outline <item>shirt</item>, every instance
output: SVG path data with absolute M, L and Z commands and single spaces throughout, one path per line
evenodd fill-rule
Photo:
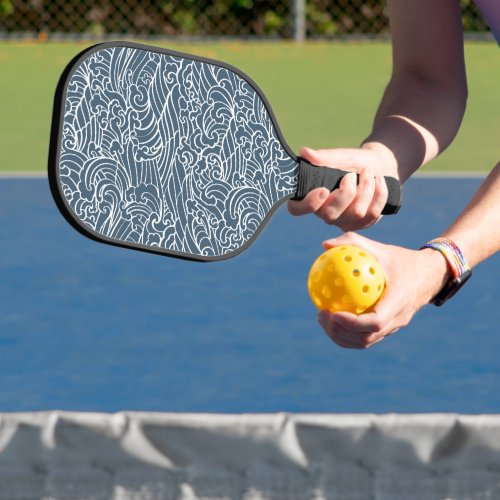
M 500 45 L 500 0 L 475 0 L 475 3 L 482 14 L 486 22 L 489 26 L 498 44 Z

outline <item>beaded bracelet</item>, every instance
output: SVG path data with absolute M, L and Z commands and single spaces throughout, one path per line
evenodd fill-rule
M 421 249 L 428 248 L 438 251 L 444 256 L 451 270 L 453 277 L 432 301 L 433 304 L 440 306 L 448 299 L 452 297 L 463 285 L 470 277 L 472 273 L 471 269 L 459 247 L 451 240 L 447 238 L 436 238 L 425 244 Z
M 436 238 L 425 244 L 422 248 L 431 248 L 440 252 L 446 259 L 451 269 L 454 279 L 462 275 L 470 269 L 462 252 L 458 246 L 451 240 L 447 238 Z

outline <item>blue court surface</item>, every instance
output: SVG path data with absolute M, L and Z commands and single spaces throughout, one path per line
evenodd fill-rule
M 455 299 L 441 308 L 425 307 L 408 327 L 368 351 L 343 350 L 331 342 L 316 322 L 316 311 L 307 294 L 306 283 L 309 266 L 321 251 L 320 241 L 340 233 L 313 216 L 293 218 L 283 206 L 253 245 L 239 256 L 219 263 L 195 263 L 98 244 L 80 235 L 61 217 L 50 195 L 47 179 L 3 179 L 0 183 L 0 411 L 26 411 L 50 409 L 111 412 L 121 410 L 207 412 L 442 412 L 481 413 L 500 412 L 500 310 L 500 259 L 498 255 L 477 267 L 470 282 Z M 442 231 L 464 206 L 482 180 L 453 178 L 449 179 L 411 179 L 404 188 L 404 207 L 397 216 L 388 217 L 364 234 L 379 240 L 416 248 Z

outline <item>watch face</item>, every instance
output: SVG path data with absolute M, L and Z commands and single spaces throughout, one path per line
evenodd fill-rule
M 469 279 L 472 275 L 472 270 L 468 269 L 465 273 L 460 276 L 449 281 L 444 287 L 441 291 L 432 301 L 433 304 L 440 306 L 449 299 L 454 296 Z

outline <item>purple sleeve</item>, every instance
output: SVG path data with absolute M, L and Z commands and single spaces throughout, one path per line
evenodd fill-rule
M 498 44 L 500 45 L 500 0 L 474 0 L 477 6 L 481 12 L 486 22 L 489 26 Z

